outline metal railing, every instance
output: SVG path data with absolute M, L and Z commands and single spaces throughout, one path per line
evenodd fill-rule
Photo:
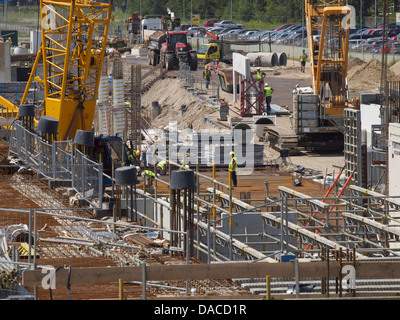
M 55 141 L 52 143 L 47 142 L 40 136 L 26 129 L 20 121 L 14 121 L 12 128 L 9 143 L 9 155 L 16 158 L 25 165 L 36 171 L 39 177 L 50 179 L 54 181 L 64 181 L 72 184 L 72 188 L 93 207 L 101 207 L 103 195 L 103 165 L 91 160 L 85 155 L 78 150 L 73 150 L 73 141 Z
M 194 94 L 198 95 L 199 99 L 204 99 L 214 103 L 214 101 L 218 103 L 220 98 L 220 89 L 219 80 L 210 80 L 208 86 L 204 77 L 197 76 L 192 74 L 189 65 L 185 63 L 180 63 L 179 78 L 183 80 L 188 89 L 188 90 L 192 90 Z M 215 74 L 214 77 L 219 78 Z

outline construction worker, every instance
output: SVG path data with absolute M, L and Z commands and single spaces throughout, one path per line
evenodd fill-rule
M 299 60 L 301 64 L 301 72 L 305 73 L 305 69 L 306 61 L 308 57 L 308 56 L 305 51 L 305 49 L 303 49 L 302 54 L 299 59 Z
M 181 164 L 180 171 L 189 170 L 190 168 L 188 164 L 184 164 L 184 162 L 185 161 L 181 160 Z
M 229 171 L 231 175 L 231 179 L 232 181 L 233 187 L 236 187 L 237 185 L 237 171 L 238 169 L 237 160 L 233 151 L 230 152 L 231 158 L 231 160 L 228 167 Z
M 140 154 L 140 150 L 134 150 L 130 147 L 128 147 L 127 150 L 127 157 L 128 159 L 127 164 L 132 165 L 130 166 L 135 166 L 140 164 L 140 157 L 139 159 Z
M 269 113 L 271 110 L 271 104 L 272 98 L 273 88 L 270 87 L 268 83 L 265 83 L 264 89 L 265 93 L 266 105 L 264 109 L 264 113 L 265 112 Z
M 155 172 L 153 172 L 149 170 L 144 170 L 141 174 L 142 178 L 143 178 L 146 185 L 146 187 L 151 187 L 153 182 L 156 177 L 154 173 Z
M 211 78 L 211 66 L 209 65 L 207 66 L 206 66 L 204 71 L 203 74 L 205 81 L 206 85 L 206 89 L 208 89 Z
M 257 68 L 256 76 L 258 81 L 264 81 L 265 75 L 266 75 L 265 73 L 261 71 L 260 67 Z
M 169 163 L 165 160 L 163 160 L 158 163 L 157 164 L 157 173 L 160 175 L 166 175 L 167 169 L 167 163 Z

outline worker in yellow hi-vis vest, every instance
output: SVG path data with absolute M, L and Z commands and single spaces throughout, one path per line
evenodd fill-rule
M 237 187 L 237 169 L 238 171 L 237 159 L 233 151 L 230 152 L 231 158 L 231 160 L 228 167 L 229 171 L 231 175 L 232 183 L 233 187 Z
M 271 104 L 272 98 L 273 88 L 270 87 L 268 83 L 266 83 L 264 88 L 265 92 L 266 105 L 264 109 L 264 113 L 265 112 L 269 113 L 271 110 Z
M 141 174 L 141 175 L 144 180 L 146 187 L 151 187 L 153 183 L 154 179 L 155 181 L 156 176 L 153 171 L 148 170 L 144 170 Z
M 299 60 L 301 64 L 301 72 L 305 73 L 305 67 L 308 56 L 305 51 L 305 49 L 303 49 L 302 54 L 299 59 Z

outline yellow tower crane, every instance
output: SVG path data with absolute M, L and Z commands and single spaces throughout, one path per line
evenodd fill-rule
M 58 139 L 73 139 L 77 130 L 90 130 L 93 122 L 98 91 L 112 10 L 112 0 L 108 3 L 80 0 L 40 0 L 41 29 L 41 47 L 36 57 L 28 83 L 21 101 L 24 105 L 32 81 L 37 81 L 43 84 L 45 97 L 44 108 L 40 114 L 54 118 L 59 121 L 58 134 Z M 15 117 L 18 113 L 18 106 L 0 96 L 0 104 L 11 114 Z M 43 62 L 43 79 L 34 76 L 38 65 L 41 58 Z

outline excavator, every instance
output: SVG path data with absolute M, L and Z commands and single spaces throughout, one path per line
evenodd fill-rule
M 83 0 L 40 0 L 41 30 L 41 46 L 37 55 L 24 93 L 18 105 L 0 96 L 0 106 L 3 116 L 16 119 L 18 118 L 19 107 L 27 103 L 27 97 L 32 81 L 40 82 L 44 88 L 44 104 L 42 108 L 35 107 L 34 132 L 38 132 L 38 126 L 42 117 L 58 122 L 58 132 L 56 136 L 57 141 L 74 140 L 77 130 L 91 131 L 94 119 L 99 86 L 112 12 L 112 0 L 107 3 Z M 107 141 L 107 137 L 96 139 L 94 148 L 105 150 L 104 146 Z M 43 63 L 43 77 L 35 76 L 40 61 Z M 102 158 L 104 163 L 110 162 L 105 153 Z M 115 145 L 115 138 L 110 143 Z
M 292 123 L 294 132 L 279 132 L 280 128 L 269 127 L 266 131 L 266 139 L 276 147 L 294 149 L 300 147 L 317 151 L 342 151 L 344 144 L 344 108 L 359 109 L 359 102 L 357 98 L 350 101 L 348 92 L 347 79 L 348 52 L 350 28 L 351 8 L 345 5 L 345 1 L 341 0 L 330 1 L 318 0 L 305 0 L 305 11 L 307 30 L 312 87 L 298 88 L 293 89 L 293 114 Z

